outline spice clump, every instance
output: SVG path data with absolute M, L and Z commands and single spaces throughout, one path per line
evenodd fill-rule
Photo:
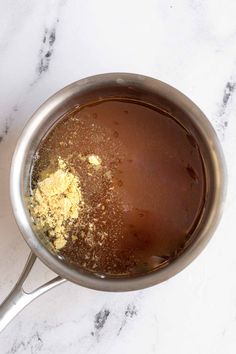
M 38 182 L 30 198 L 30 213 L 34 220 L 37 229 L 40 231 L 46 232 L 51 240 L 56 250 L 62 249 L 65 245 L 69 236 L 68 234 L 70 227 L 77 218 L 83 205 L 83 201 L 80 187 L 79 178 L 69 171 L 65 162 L 65 161 L 60 158 L 58 160 L 58 168 L 55 172 L 51 173 L 45 178 Z
M 101 158 L 99 156 L 92 154 L 93 155 L 89 155 L 88 158 L 88 162 L 92 165 L 96 166 L 100 166 L 102 162 Z

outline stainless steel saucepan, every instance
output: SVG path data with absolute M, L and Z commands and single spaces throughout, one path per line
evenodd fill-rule
M 24 129 L 15 149 L 11 167 L 10 182 L 10 192 L 12 206 L 17 223 L 24 238 L 32 251 L 20 278 L 12 291 L 0 307 L 0 331 L 4 328 L 23 308 L 38 296 L 66 280 L 70 281 L 89 288 L 106 291 L 125 291 L 141 289 L 165 281 L 186 267 L 203 249 L 211 237 L 220 219 L 222 211 L 226 188 L 226 171 L 223 154 L 217 137 L 209 121 L 197 106 L 189 99 L 174 88 L 155 79 L 135 74 L 121 73 L 113 73 L 94 76 L 80 80 L 64 88 L 46 101 L 33 115 Z M 33 156 L 41 139 L 54 123 L 67 111 L 76 105 L 83 104 L 100 99 L 113 96 L 139 99 L 158 106 L 177 118 L 195 137 L 199 144 L 204 163 L 206 174 L 206 198 L 202 217 L 194 232 L 193 240 L 181 255 L 168 266 L 143 275 L 123 278 L 101 277 L 85 271 L 79 271 L 71 267 L 49 251 L 42 243 L 33 230 L 30 216 L 27 207 L 25 198 L 29 193 L 29 177 Z M 47 283 L 30 293 L 24 292 L 23 285 L 37 257 L 59 276 Z

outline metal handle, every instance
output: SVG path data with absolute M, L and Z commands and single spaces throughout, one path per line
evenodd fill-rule
M 34 300 L 36 298 L 42 294 L 46 292 L 52 288 L 64 282 L 66 280 L 58 276 L 37 288 L 33 291 L 28 293 L 23 288 L 24 283 L 34 264 L 37 257 L 31 252 L 29 256 L 23 271 L 16 284 L 10 293 L 0 306 L 0 332 L 10 323 L 13 318 L 21 312 L 21 310 Z

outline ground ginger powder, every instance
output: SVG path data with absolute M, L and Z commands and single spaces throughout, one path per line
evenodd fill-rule
M 78 177 L 68 171 L 66 163 L 60 158 L 58 160 L 58 168 L 54 173 L 50 173 L 47 177 L 37 183 L 37 185 L 30 199 L 30 211 L 38 230 L 46 232 L 51 239 L 54 246 L 57 250 L 62 249 L 66 244 L 68 236 L 68 227 L 78 218 L 80 210 L 83 204 L 79 181 Z

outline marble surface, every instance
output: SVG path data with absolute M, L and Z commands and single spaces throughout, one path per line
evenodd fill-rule
M 146 1 L 72 0 L 41 1 L 33 0 L 0 0 L 0 215 L 0 303 L 15 283 L 22 269 L 29 251 L 15 224 L 11 211 L 8 188 L 10 160 L 19 134 L 33 112 L 46 98 L 64 86 L 80 78 L 99 73 L 117 71 L 134 72 L 152 76 L 173 85 L 191 98 L 206 114 L 215 128 L 223 146 L 228 167 L 228 195 L 222 220 L 212 240 L 204 251 L 192 264 L 179 274 L 165 283 L 142 291 L 123 293 L 104 293 L 83 288 L 67 282 L 44 295 L 26 308 L 7 328 L 0 336 L 0 354 L 20 353 L 119 354 L 171 354 L 230 354 L 236 352 L 236 240 L 235 236 L 236 190 L 236 39 L 236 0 L 217 1 L 211 0 L 150 0 Z M 33 287 L 54 275 L 45 266 L 37 262 L 28 285 Z

